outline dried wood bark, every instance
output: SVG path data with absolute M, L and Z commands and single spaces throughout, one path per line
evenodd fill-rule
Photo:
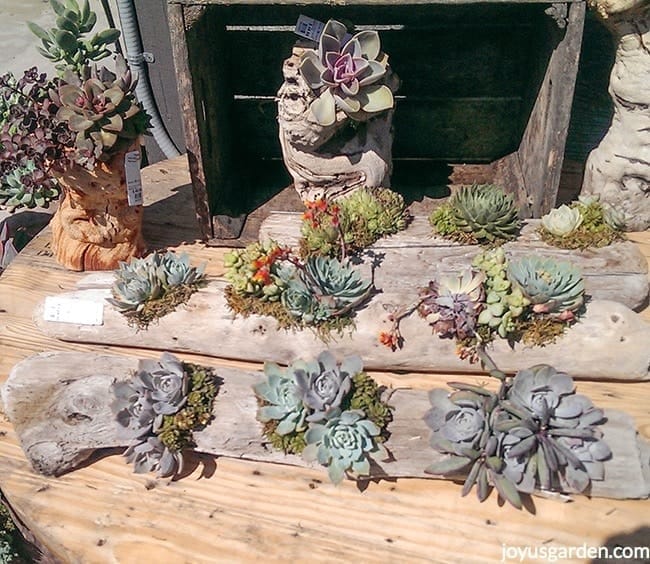
M 113 381 L 127 379 L 137 366 L 137 359 L 93 353 L 72 353 L 50 352 L 33 356 L 16 365 L 2 389 L 5 412 L 14 426 L 26 455 L 36 470 L 47 475 L 59 475 L 76 467 L 93 454 L 96 449 L 123 447 L 127 443 L 117 438 L 117 426 L 110 408 L 112 397 L 110 386 Z M 206 428 L 194 434 L 198 451 L 214 455 L 302 466 L 315 466 L 294 455 L 288 456 L 271 448 L 262 435 L 262 425 L 256 419 L 257 406 L 252 386 L 264 378 L 263 373 L 218 367 L 215 371 L 222 381 L 213 411 L 214 419 Z M 434 478 L 423 471 L 425 467 L 444 456 L 429 447 L 428 440 L 430 432 L 422 418 L 430 407 L 426 391 L 398 389 L 384 392 L 393 410 L 393 420 L 389 427 L 391 434 L 385 445 L 393 457 L 371 469 L 371 478 L 419 477 Z M 645 443 L 637 434 L 632 418 L 621 412 L 610 410 L 605 412 L 609 421 L 603 426 L 604 438 L 613 452 L 613 458 L 605 463 L 605 481 L 593 482 L 590 494 L 594 496 L 617 498 L 644 498 L 650 494 L 650 484 L 644 473 L 648 468 L 648 458 L 644 455 Z

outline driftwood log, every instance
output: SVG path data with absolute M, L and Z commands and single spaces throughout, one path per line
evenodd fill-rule
M 617 45 L 614 67 L 611 72 L 609 91 L 613 101 L 614 113 L 610 128 L 597 148 L 592 151 L 587 160 L 582 194 L 599 194 L 603 200 L 624 211 L 627 230 L 640 231 L 650 227 L 650 5 L 647 0 L 592 0 L 590 3 L 602 17 L 603 22 L 613 35 Z
M 59 207 L 51 220 L 52 244 L 56 260 L 66 268 L 77 271 L 112 270 L 117 268 L 119 261 L 127 261 L 132 258 L 142 256 L 146 248 L 142 233 L 143 206 L 129 206 L 124 165 L 125 152 L 120 152 L 106 162 L 100 162 L 92 172 L 80 166 L 72 167 L 58 177 L 63 193 Z
M 283 63 L 284 82 L 278 92 L 278 109 L 279 137 L 285 164 L 294 181 L 294 186 L 303 200 L 313 200 L 325 196 L 330 199 L 341 196 L 361 187 L 390 186 L 390 175 L 392 171 L 392 124 L 393 110 L 383 112 L 367 120 L 358 123 L 354 132 L 350 127 L 351 119 L 343 112 L 339 110 L 334 124 L 330 126 L 321 126 L 310 113 L 310 104 L 317 97 L 299 73 L 300 58 L 305 49 L 301 47 L 294 47 L 292 56 Z M 389 69 L 384 80 L 394 92 L 397 88 L 399 80 Z
M 52 353 L 34 355 L 15 366 L 1 391 L 5 412 L 14 426 L 26 455 L 36 471 L 50 475 L 58 475 L 73 469 L 86 460 L 98 449 L 124 447 L 127 443 L 117 438 L 117 426 L 110 408 L 112 397 L 109 387 L 114 380 L 128 379 L 137 367 L 137 359 L 91 353 Z M 205 429 L 194 434 L 197 451 L 215 455 L 311 467 L 298 456 L 287 456 L 270 448 L 262 435 L 262 426 L 255 418 L 257 406 L 251 386 L 264 378 L 263 373 L 216 367 L 216 373 L 222 380 L 213 411 L 213 421 Z M 417 477 L 434 478 L 423 469 L 443 456 L 428 446 L 429 431 L 422 418 L 430 407 L 426 391 L 398 389 L 384 392 L 393 410 L 393 419 L 389 428 L 391 435 L 385 445 L 394 459 L 379 464 L 371 470 L 373 478 Z M 622 412 L 607 410 L 608 422 L 603 426 L 604 438 L 614 454 L 605 464 L 605 481 L 593 482 L 590 495 L 614 498 L 646 498 L 650 492 L 647 470 L 649 461 L 647 445 L 635 430 L 632 418 Z

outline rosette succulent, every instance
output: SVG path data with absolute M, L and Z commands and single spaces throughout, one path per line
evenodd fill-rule
M 167 448 L 157 436 L 150 436 L 142 441 L 134 443 L 128 447 L 124 454 L 128 462 L 133 464 L 135 473 L 157 472 L 158 476 L 163 477 L 173 476 L 182 470 L 183 460 L 180 452 L 174 452 Z
M 541 218 L 541 224 L 545 230 L 554 235 L 561 237 L 568 235 L 577 229 L 582 223 L 583 217 L 578 208 L 571 208 L 565 204 L 557 208 L 552 210 Z
M 551 258 L 531 257 L 525 257 L 511 262 L 508 266 L 508 277 L 512 283 L 518 287 L 530 302 L 535 313 L 542 313 L 568 320 L 573 319 L 575 311 L 582 307 L 584 300 L 584 281 L 578 268 L 569 262 L 557 261 Z
M 303 431 L 306 427 L 305 420 L 307 413 L 302 400 L 302 396 L 294 375 L 292 371 L 283 369 L 274 363 L 267 362 L 264 366 L 264 372 L 266 376 L 266 380 L 255 385 L 254 390 L 261 403 L 257 413 L 257 418 L 260 422 L 267 423 L 271 421 L 278 421 L 275 432 L 281 436 L 298 431 Z
M 318 51 L 306 50 L 300 62 L 300 73 L 310 88 L 318 92 L 318 96 L 310 105 L 311 112 L 317 122 L 326 127 L 336 122 L 336 113 L 339 109 L 355 120 L 361 120 L 382 111 L 392 108 L 394 103 L 392 91 L 388 86 L 379 83 L 386 73 L 388 62 L 387 56 L 380 51 L 380 39 L 376 31 L 362 31 L 349 38 L 345 25 L 335 20 L 329 20 L 325 26 L 319 40 Z
M 342 402 L 350 393 L 352 386 L 352 378 L 361 372 L 363 367 L 361 357 L 355 356 L 345 358 L 341 364 L 337 363 L 336 359 L 330 351 L 323 351 L 316 360 L 309 362 L 300 362 L 292 364 L 291 369 L 302 397 L 303 404 L 313 412 L 306 418 L 309 422 L 313 421 L 317 422 L 327 417 L 331 411 L 340 407 Z
M 460 273 L 441 276 L 435 281 L 431 281 L 428 287 L 421 290 L 420 295 L 421 300 L 418 310 L 421 316 L 425 318 L 433 328 L 434 331 L 444 338 L 456 338 L 461 340 L 474 336 L 476 327 L 477 318 L 481 309 L 484 295 L 483 284 L 485 278 L 483 274 L 467 269 Z
M 331 417 L 324 423 L 312 423 L 305 434 L 307 445 L 303 452 L 303 457 L 308 461 L 317 461 L 328 468 L 328 474 L 332 482 L 336 484 L 341 482 L 346 473 L 350 472 L 357 477 L 370 475 L 370 458 L 379 461 L 388 457 L 386 450 L 377 440 L 380 434 L 380 430 L 376 425 L 366 418 L 364 412 L 360 410 L 349 410 Z
M 36 167 L 34 160 L 29 159 L 25 165 L 16 167 L 0 179 L 0 206 L 12 212 L 18 208 L 49 207 L 49 203 L 58 198 L 59 192 L 57 181 L 40 168 Z
M 168 252 L 159 259 L 158 277 L 161 282 L 162 287 L 166 289 L 177 286 L 195 284 L 199 282 L 203 279 L 204 275 L 205 263 L 199 267 L 192 267 L 190 263 L 190 258 L 188 254 L 184 253 L 177 255 L 171 252 Z

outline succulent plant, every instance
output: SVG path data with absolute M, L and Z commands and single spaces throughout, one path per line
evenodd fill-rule
M 475 184 L 471 186 L 462 186 L 450 199 L 449 204 L 453 213 L 453 219 L 456 231 L 472 235 L 477 242 L 485 242 L 492 243 L 509 240 L 514 238 L 520 226 L 517 209 L 515 205 L 513 196 L 505 193 L 501 187 L 488 184 L 481 185 Z
M 366 418 L 364 412 L 360 410 L 348 410 L 338 414 L 334 413 L 325 423 L 312 423 L 305 434 L 307 445 L 303 452 L 303 457 L 310 462 L 316 460 L 321 464 L 327 466 L 330 479 L 336 484 L 340 483 L 348 471 L 357 476 L 366 476 L 370 474 L 370 458 L 379 461 L 387 457 L 386 449 L 377 440 L 381 431 L 376 425 Z
M 50 4 L 57 16 L 56 27 L 48 31 L 32 22 L 28 22 L 28 28 L 42 41 L 42 47 L 37 47 L 38 51 L 46 58 L 51 61 L 57 63 L 56 68 L 62 73 L 67 69 L 72 69 L 79 73 L 87 61 L 97 61 L 110 55 L 112 51 L 108 48 L 120 37 L 120 31 L 113 28 L 106 29 L 87 39 L 87 34 L 93 30 L 97 20 L 97 15 L 90 9 L 89 0 L 81 0 L 81 5 L 75 0 L 50 0 Z
M 434 331 L 444 338 L 456 338 L 461 340 L 474 336 L 477 320 L 484 294 L 482 285 L 485 278 L 483 274 L 467 269 L 460 273 L 441 276 L 435 281 L 431 281 L 428 287 L 421 289 L 420 294 L 421 301 L 418 310 L 421 316 L 425 318 L 433 328 Z
M 122 55 L 117 55 L 115 62 L 116 74 L 103 67 L 100 71 L 95 67 L 89 68 L 80 76 L 69 70 L 65 73 L 57 91 L 51 91 L 50 96 L 59 109 L 56 115 L 57 120 L 66 124 L 72 132 L 76 133 L 75 148 L 76 152 L 75 157 L 76 162 L 91 169 L 95 166 L 96 160 L 107 160 L 113 155 L 130 147 L 137 138 L 149 129 L 149 116 L 139 106 L 134 93 L 136 83 Z
M 551 234 L 561 237 L 568 235 L 577 229 L 583 221 L 583 217 L 578 208 L 573 208 L 564 204 L 552 210 L 541 218 L 541 225 Z
M 323 351 L 315 361 L 293 363 L 291 367 L 304 405 L 313 412 L 306 419 L 310 422 L 317 422 L 325 418 L 331 411 L 340 407 L 342 402 L 351 391 L 353 377 L 361 372 L 363 367 L 361 358 L 357 356 L 346 357 L 341 364 L 337 363 L 336 359 L 330 351 Z
M 602 202 L 601 204 L 603 212 L 603 217 L 605 224 L 615 231 L 620 231 L 624 230 L 626 223 L 625 213 L 621 210 L 608 203 Z
M 486 278 L 484 285 L 486 294 L 484 307 L 478 317 L 477 324 L 487 326 L 491 331 L 495 330 L 500 337 L 505 338 L 515 330 L 515 320 L 523 314 L 529 302 L 518 287 L 513 287 L 507 276 L 507 266 L 508 262 L 502 247 L 498 247 L 484 252 L 475 257 L 472 264 L 483 272 Z
M 307 414 L 293 371 L 283 369 L 274 363 L 267 362 L 264 366 L 264 372 L 266 376 L 266 380 L 255 385 L 254 391 L 262 403 L 257 412 L 257 419 L 261 422 L 266 423 L 273 420 L 278 422 L 275 432 L 281 436 L 298 431 L 303 431 L 306 427 L 305 419 Z
M 190 258 L 188 254 L 184 253 L 177 255 L 172 252 L 168 252 L 160 258 L 160 265 L 158 268 L 158 276 L 163 288 L 167 289 L 176 286 L 195 284 L 203 279 L 204 275 L 205 263 L 199 267 L 192 267 L 190 263 Z
M 311 89 L 318 92 L 318 96 L 310 105 L 311 112 L 317 122 L 324 126 L 332 125 L 336 120 L 336 113 L 339 109 L 355 120 L 361 120 L 382 111 L 392 108 L 394 103 L 392 91 L 388 86 L 378 83 L 386 73 L 388 62 L 387 56 L 380 52 L 380 39 L 376 31 L 362 31 L 347 39 L 348 34 L 345 25 L 335 20 L 328 20 L 320 37 L 318 51 L 306 50 L 301 60 L 300 71 L 302 76 Z
M 343 311 L 360 303 L 368 296 L 372 286 L 372 282 L 363 278 L 348 262 L 326 257 L 316 256 L 307 259 L 303 268 L 288 270 L 283 273 L 286 289 L 282 294 L 282 303 L 292 315 L 301 319 L 307 323 L 320 322 L 339 315 Z
M 127 449 L 124 454 L 128 462 L 134 465 L 134 472 L 138 473 L 157 472 L 158 476 L 163 477 L 173 476 L 182 470 L 183 462 L 182 454 L 179 452 L 173 452 L 163 444 L 161 440 L 155 436 L 150 436 L 139 442 L 132 443 Z
M 523 294 L 530 302 L 535 313 L 542 313 L 568 320 L 574 318 L 574 312 L 584 304 L 584 281 L 578 268 L 569 262 L 557 261 L 551 258 L 531 257 L 525 257 L 515 261 L 511 261 L 508 267 L 508 277 L 513 284 L 520 288 Z
M 20 208 L 49 207 L 49 203 L 59 197 L 59 191 L 57 182 L 54 178 L 50 177 L 41 169 L 37 168 L 33 160 L 28 160 L 25 166 L 17 167 L 0 179 L 0 206 L 10 211 Z

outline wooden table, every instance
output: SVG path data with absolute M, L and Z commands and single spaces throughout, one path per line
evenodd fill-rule
M 110 453 L 60 478 L 46 478 L 31 471 L 8 420 L 0 421 L 0 488 L 17 515 L 46 549 L 64 562 L 160 562 L 269 561 L 390 562 L 445 561 L 490 562 L 502 560 L 502 545 L 541 547 L 598 546 L 606 544 L 650 544 L 650 506 L 647 501 L 618 501 L 577 497 L 571 503 L 535 498 L 536 513 L 497 506 L 496 495 L 481 505 L 474 497 L 460 498 L 460 486 L 450 482 L 415 479 L 370 483 L 362 493 L 352 481 L 333 487 L 323 471 L 228 459 L 216 459 L 216 468 L 206 459 L 189 475 L 176 482 L 133 473 L 119 453 Z M 39 334 L 32 320 L 34 306 L 46 296 L 72 289 L 83 274 L 66 272 L 55 264 L 49 253 L 50 238 L 46 229 L 19 256 L 0 278 L 0 377 L 4 380 L 16 362 L 43 350 L 109 351 L 139 357 L 158 356 L 156 351 L 63 343 Z M 207 261 L 209 275 L 221 276 L 223 249 L 208 248 L 195 241 L 199 234 L 191 201 L 192 190 L 183 158 L 150 167 L 143 172 L 147 194 L 146 237 L 153 248 L 168 246 L 189 251 L 195 261 Z M 649 383 L 579 382 L 579 391 L 590 395 L 598 406 L 629 411 L 644 437 L 650 437 Z M 445 384 L 451 375 L 373 374 L 378 380 L 427 389 Z M 183 355 L 184 359 L 196 362 L 259 368 L 254 365 Z M 632 234 L 646 255 L 650 257 L 650 234 Z M 454 375 L 453 379 L 479 383 L 486 378 Z M 650 321 L 650 308 L 642 314 Z

